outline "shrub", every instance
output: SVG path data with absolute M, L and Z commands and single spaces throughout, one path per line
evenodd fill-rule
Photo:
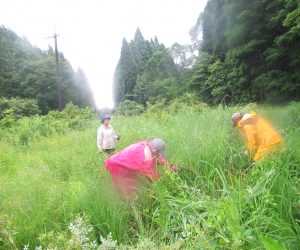
M 125 100 L 124 102 L 120 103 L 116 110 L 116 114 L 123 115 L 127 115 L 129 116 L 141 114 L 143 111 L 144 113 L 144 107 L 136 102 L 135 101 Z
M 166 99 L 163 99 L 154 103 L 147 103 L 147 113 L 150 114 L 154 114 L 160 113 L 158 114 L 167 113 L 177 113 L 177 112 L 182 110 L 183 109 L 193 109 L 194 111 L 198 111 L 202 110 L 207 107 L 207 104 L 201 102 L 195 93 L 185 93 L 185 94 L 178 98 L 171 100 L 173 101 L 166 102 Z
M 165 110 L 167 105 L 166 103 L 166 99 L 163 99 L 154 103 L 147 103 L 147 106 L 146 113 L 150 115 L 151 114 L 155 114 L 160 113 L 161 115 L 161 112 Z
M 72 103 L 68 103 L 70 104 L 67 104 L 64 110 L 60 112 L 58 111 L 50 111 L 47 116 L 46 120 L 63 120 L 69 128 L 77 128 L 81 129 L 85 126 L 86 120 L 88 120 L 96 118 L 96 113 L 91 109 L 87 107 L 87 108 L 82 109 Z
M 8 116 L 11 118 L 16 119 L 14 120 L 19 119 L 25 116 L 32 116 L 36 114 L 40 114 L 40 110 L 38 107 L 36 100 L 30 99 L 14 98 L 8 99 L 4 98 L 0 98 L 0 121 Z
M 201 102 L 195 93 L 186 93 L 180 97 L 175 99 L 170 102 L 167 108 L 168 112 L 172 113 L 176 113 L 181 110 L 184 109 L 191 109 L 194 111 L 200 111 L 206 108 L 207 106 L 207 104 Z
M 27 145 L 31 140 L 39 138 L 42 136 L 47 136 L 51 135 L 55 133 L 63 134 L 70 130 L 75 129 L 80 130 L 85 128 L 90 121 L 96 118 L 96 113 L 92 109 L 88 108 L 81 109 L 70 102 L 63 111 L 52 111 L 48 113 L 49 114 L 44 116 L 24 117 L 16 121 L 12 115 L 8 115 L 0 121 L 1 134 L 7 138 L 11 141 L 17 144 Z

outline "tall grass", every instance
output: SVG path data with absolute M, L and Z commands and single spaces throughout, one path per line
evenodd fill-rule
M 167 146 L 167 154 L 171 162 L 181 167 L 177 174 L 160 166 L 162 179 L 152 184 L 145 182 L 137 200 L 131 201 L 121 201 L 111 188 L 110 177 L 102 164 L 106 156 L 97 154 L 95 138 L 98 121 L 92 119 L 79 129 L 60 131 L 29 139 L 27 144 L 18 143 L 21 133 L 2 131 L 5 135 L 0 142 L 0 249 L 21 248 L 28 243 L 30 249 L 46 244 L 44 235 L 53 233 L 65 235 L 69 224 L 78 214 L 87 216 L 93 228 L 93 237 L 100 243 L 100 235 L 106 237 L 111 233 L 113 238 L 120 244 L 138 247 L 141 240 L 152 242 L 151 248 L 168 249 L 261 249 L 269 242 L 288 249 L 299 249 L 300 223 L 300 168 L 300 105 L 296 103 L 285 107 L 263 107 L 258 110 L 271 119 L 282 133 L 285 139 L 284 148 L 274 156 L 270 156 L 255 164 L 243 155 L 244 142 L 230 122 L 231 113 L 237 110 L 249 111 L 254 107 L 214 108 L 184 108 L 167 112 L 160 110 L 133 117 L 113 117 L 112 125 L 122 138 L 117 147 L 121 149 L 136 141 L 158 137 L 165 139 Z M 30 123 L 20 120 L 24 130 L 31 130 Z

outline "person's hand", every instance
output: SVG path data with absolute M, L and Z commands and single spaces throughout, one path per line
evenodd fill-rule
M 176 166 L 171 166 L 170 169 L 174 171 L 178 171 L 180 169 Z

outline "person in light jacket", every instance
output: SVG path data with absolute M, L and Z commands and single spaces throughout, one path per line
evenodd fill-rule
M 115 132 L 113 128 L 110 124 L 110 121 L 111 117 L 107 115 L 101 117 L 101 122 L 102 124 L 99 128 L 97 132 L 97 143 L 98 151 L 99 153 L 104 152 L 109 153 L 113 152 L 115 148 L 115 143 L 117 139 L 118 141 L 118 137 Z

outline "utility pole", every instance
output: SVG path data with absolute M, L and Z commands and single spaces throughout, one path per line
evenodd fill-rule
M 59 110 L 62 110 L 62 103 L 61 86 L 60 75 L 59 58 L 57 42 L 57 37 L 60 35 L 55 32 L 53 36 L 45 38 L 47 39 L 54 38 L 55 44 L 55 55 L 56 61 L 55 59 L 56 73 L 56 89 L 58 101 L 58 106 Z

